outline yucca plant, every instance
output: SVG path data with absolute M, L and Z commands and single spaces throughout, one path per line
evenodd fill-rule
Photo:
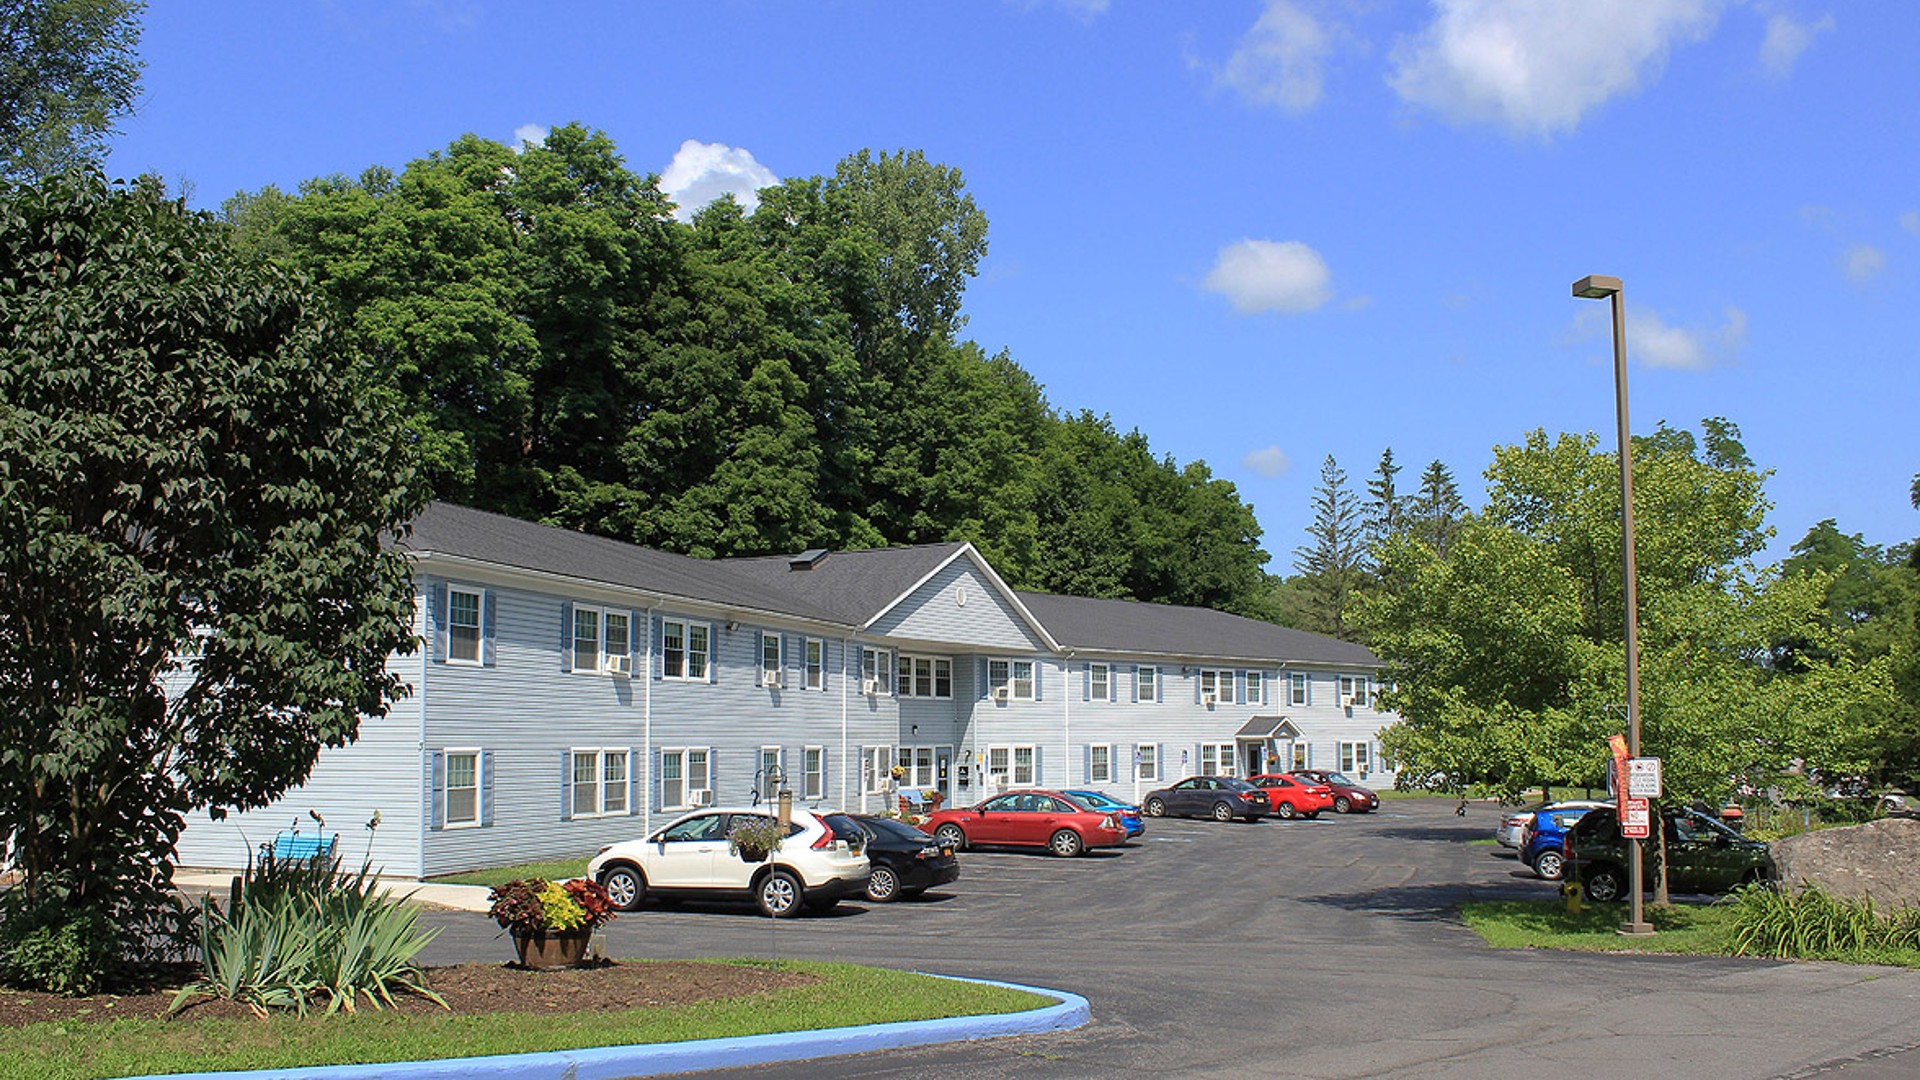
M 1811 883 L 1791 892 L 1756 884 L 1738 889 L 1731 897 L 1737 908 L 1733 925 L 1735 954 L 1793 958 L 1836 957 L 1882 950 L 1920 950 L 1920 908 L 1902 908 L 1883 915 L 1870 898 L 1840 899 Z

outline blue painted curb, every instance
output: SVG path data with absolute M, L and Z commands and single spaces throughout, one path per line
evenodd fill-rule
M 130 1078 L 136 1080 L 379 1080 L 609 1080 L 793 1061 L 939 1043 L 1069 1030 L 1090 1022 L 1090 1009 L 1086 998 L 1067 992 L 998 981 L 935 975 L 944 978 L 1010 988 L 1055 998 L 1055 1005 L 1017 1013 L 961 1017 L 743 1037 L 427 1061 L 303 1067 L 288 1069 L 176 1074 Z

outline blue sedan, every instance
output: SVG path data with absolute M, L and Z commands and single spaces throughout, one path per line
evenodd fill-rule
M 1533 868 L 1540 877 L 1550 881 L 1559 881 L 1564 873 L 1563 856 L 1563 840 L 1566 830 L 1597 805 L 1592 803 L 1572 803 L 1563 805 L 1549 805 L 1535 812 L 1530 823 L 1524 826 L 1519 856 L 1523 863 Z
M 1128 840 L 1143 835 L 1145 830 L 1143 818 L 1139 807 L 1118 801 L 1099 791 L 1083 789 L 1073 789 L 1060 792 L 1089 811 L 1108 812 L 1116 816 L 1125 830 Z

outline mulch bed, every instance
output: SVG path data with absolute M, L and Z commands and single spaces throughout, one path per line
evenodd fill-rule
M 429 986 L 443 997 L 454 1014 L 609 1012 L 644 1007 L 677 1006 L 815 983 L 815 976 L 789 970 L 695 961 L 614 962 L 576 970 L 531 971 L 514 965 L 469 964 L 429 969 Z M 159 970 L 125 993 L 75 997 L 0 988 L 0 1028 L 15 1028 L 41 1021 L 164 1017 L 178 987 L 193 979 L 194 969 L 182 966 Z M 202 996 L 169 1021 L 190 1024 L 201 1020 L 254 1016 L 244 1005 Z M 397 998 L 403 1013 L 417 1015 L 445 1014 L 436 1004 L 410 995 Z

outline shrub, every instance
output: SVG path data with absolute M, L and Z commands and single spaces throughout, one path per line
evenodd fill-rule
M 1733 926 L 1734 948 L 1736 955 L 1766 955 L 1781 958 L 1828 958 L 1885 950 L 1920 951 L 1920 908 L 1900 908 L 1888 913 L 1877 911 L 1870 898 L 1840 899 L 1811 883 L 1792 893 L 1763 885 L 1747 885 L 1731 894 L 1736 910 Z
M 86 995 L 102 988 L 121 955 L 121 937 L 111 919 L 93 910 L 70 911 L 51 903 L 36 909 L 12 912 L 0 925 L 0 979 L 10 984 L 70 995 Z

